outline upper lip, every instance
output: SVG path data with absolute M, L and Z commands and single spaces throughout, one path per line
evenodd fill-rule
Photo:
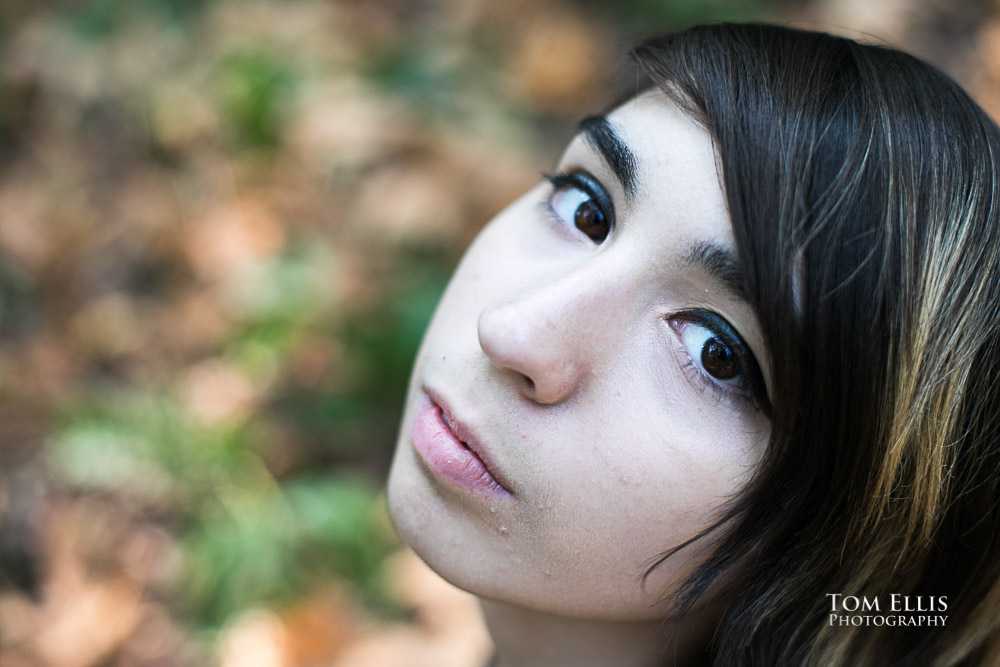
M 432 402 L 436 404 L 441 410 L 445 423 L 454 435 L 460 441 L 482 461 L 487 470 L 501 486 L 513 494 L 509 483 L 496 467 L 492 458 L 473 428 L 468 425 L 464 420 L 457 416 L 449 401 L 433 388 L 424 387 L 425 391 Z

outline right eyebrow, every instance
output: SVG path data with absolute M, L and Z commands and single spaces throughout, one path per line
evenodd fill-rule
M 697 242 L 684 258 L 690 265 L 698 267 L 736 298 L 749 303 L 744 275 L 743 265 L 731 250 L 717 244 L 709 242 Z
M 600 153 L 615 174 L 621 184 L 626 196 L 630 199 L 634 197 L 637 185 L 637 161 L 635 155 L 628 146 L 621 138 L 606 116 L 591 116 L 582 120 L 579 124 L 579 130 L 585 140 Z

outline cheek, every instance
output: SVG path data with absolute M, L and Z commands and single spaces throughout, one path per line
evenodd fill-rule
M 719 517 L 722 506 L 743 488 L 757 462 L 763 443 L 760 432 L 743 423 L 718 427 L 718 415 L 704 414 L 681 401 L 665 406 L 642 397 L 656 394 L 646 388 L 616 400 L 562 425 L 561 438 L 550 437 L 534 445 L 549 463 L 536 476 L 545 509 L 530 520 L 527 544 L 537 569 L 553 573 L 558 587 L 577 591 L 577 605 L 606 610 L 614 599 L 622 616 L 656 614 L 655 603 L 682 581 L 716 544 L 715 538 L 704 539 L 680 552 L 653 571 L 644 590 L 641 579 L 661 554 L 691 538 Z
M 479 233 L 464 254 L 449 284 L 448 295 L 459 298 L 475 296 L 474 303 L 480 308 L 492 298 L 508 298 L 521 292 L 537 282 L 551 267 L 552 262 L 567 253 L 565 238 L 553 232 L 552 224 L 544 219 L 546 215 L 541 208 L 548 185 L 541 184 L 526 193 L 491 220 Z
M 510 280 L 522 274 L 504 237 L 502 216 L 509 214 L 505 212 L 486 226 L 467 249 L 455 270 L 437 306 L 424 338 L 447 346 L 449 342 L 461 338 L 470 339 L 477 337 L 476 328 L 478 317 L 484 306 L 499 297 L 498 288 L 502 286 L 509 290 L 511 286 Z M 499 280 L 497 276 L 507 276 L 507 280 Z

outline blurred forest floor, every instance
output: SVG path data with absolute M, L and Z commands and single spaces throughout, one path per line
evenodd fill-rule
M 719 19 L 774 19 L 816 27 L 845 26 L 917 52 L 956 76 L 995 114 L 1000 110 L 1000 23 L 995 2 L 913 0 L 828 2 L 596 0 L 382 0 L 375 2 L 299 0 L 5 0 L 0 10 L 0 663 L 5 667 L 77 667 L 143 665 L 464 667 L 480 664 L 490 650 L 472 598 L 441 582 L 397 543 L 380 499 L 409 368 L 425 324 L 455 262 L 478 228 L 552 165 L 578 117 L 605 106 L 635 82 L 621 54 L 636 35 Z

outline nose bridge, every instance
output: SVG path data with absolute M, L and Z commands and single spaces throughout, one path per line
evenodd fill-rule
M 522 392 L 532 400 L 545 404 L 559 403 L 572 396 L 608 352 L 623 301 L 615 275 L 591 261 L 528 284 L 512 296 L 485 307 L 479 316 L 478 329 L 480 345 L 494 365 L 514 375 Z

